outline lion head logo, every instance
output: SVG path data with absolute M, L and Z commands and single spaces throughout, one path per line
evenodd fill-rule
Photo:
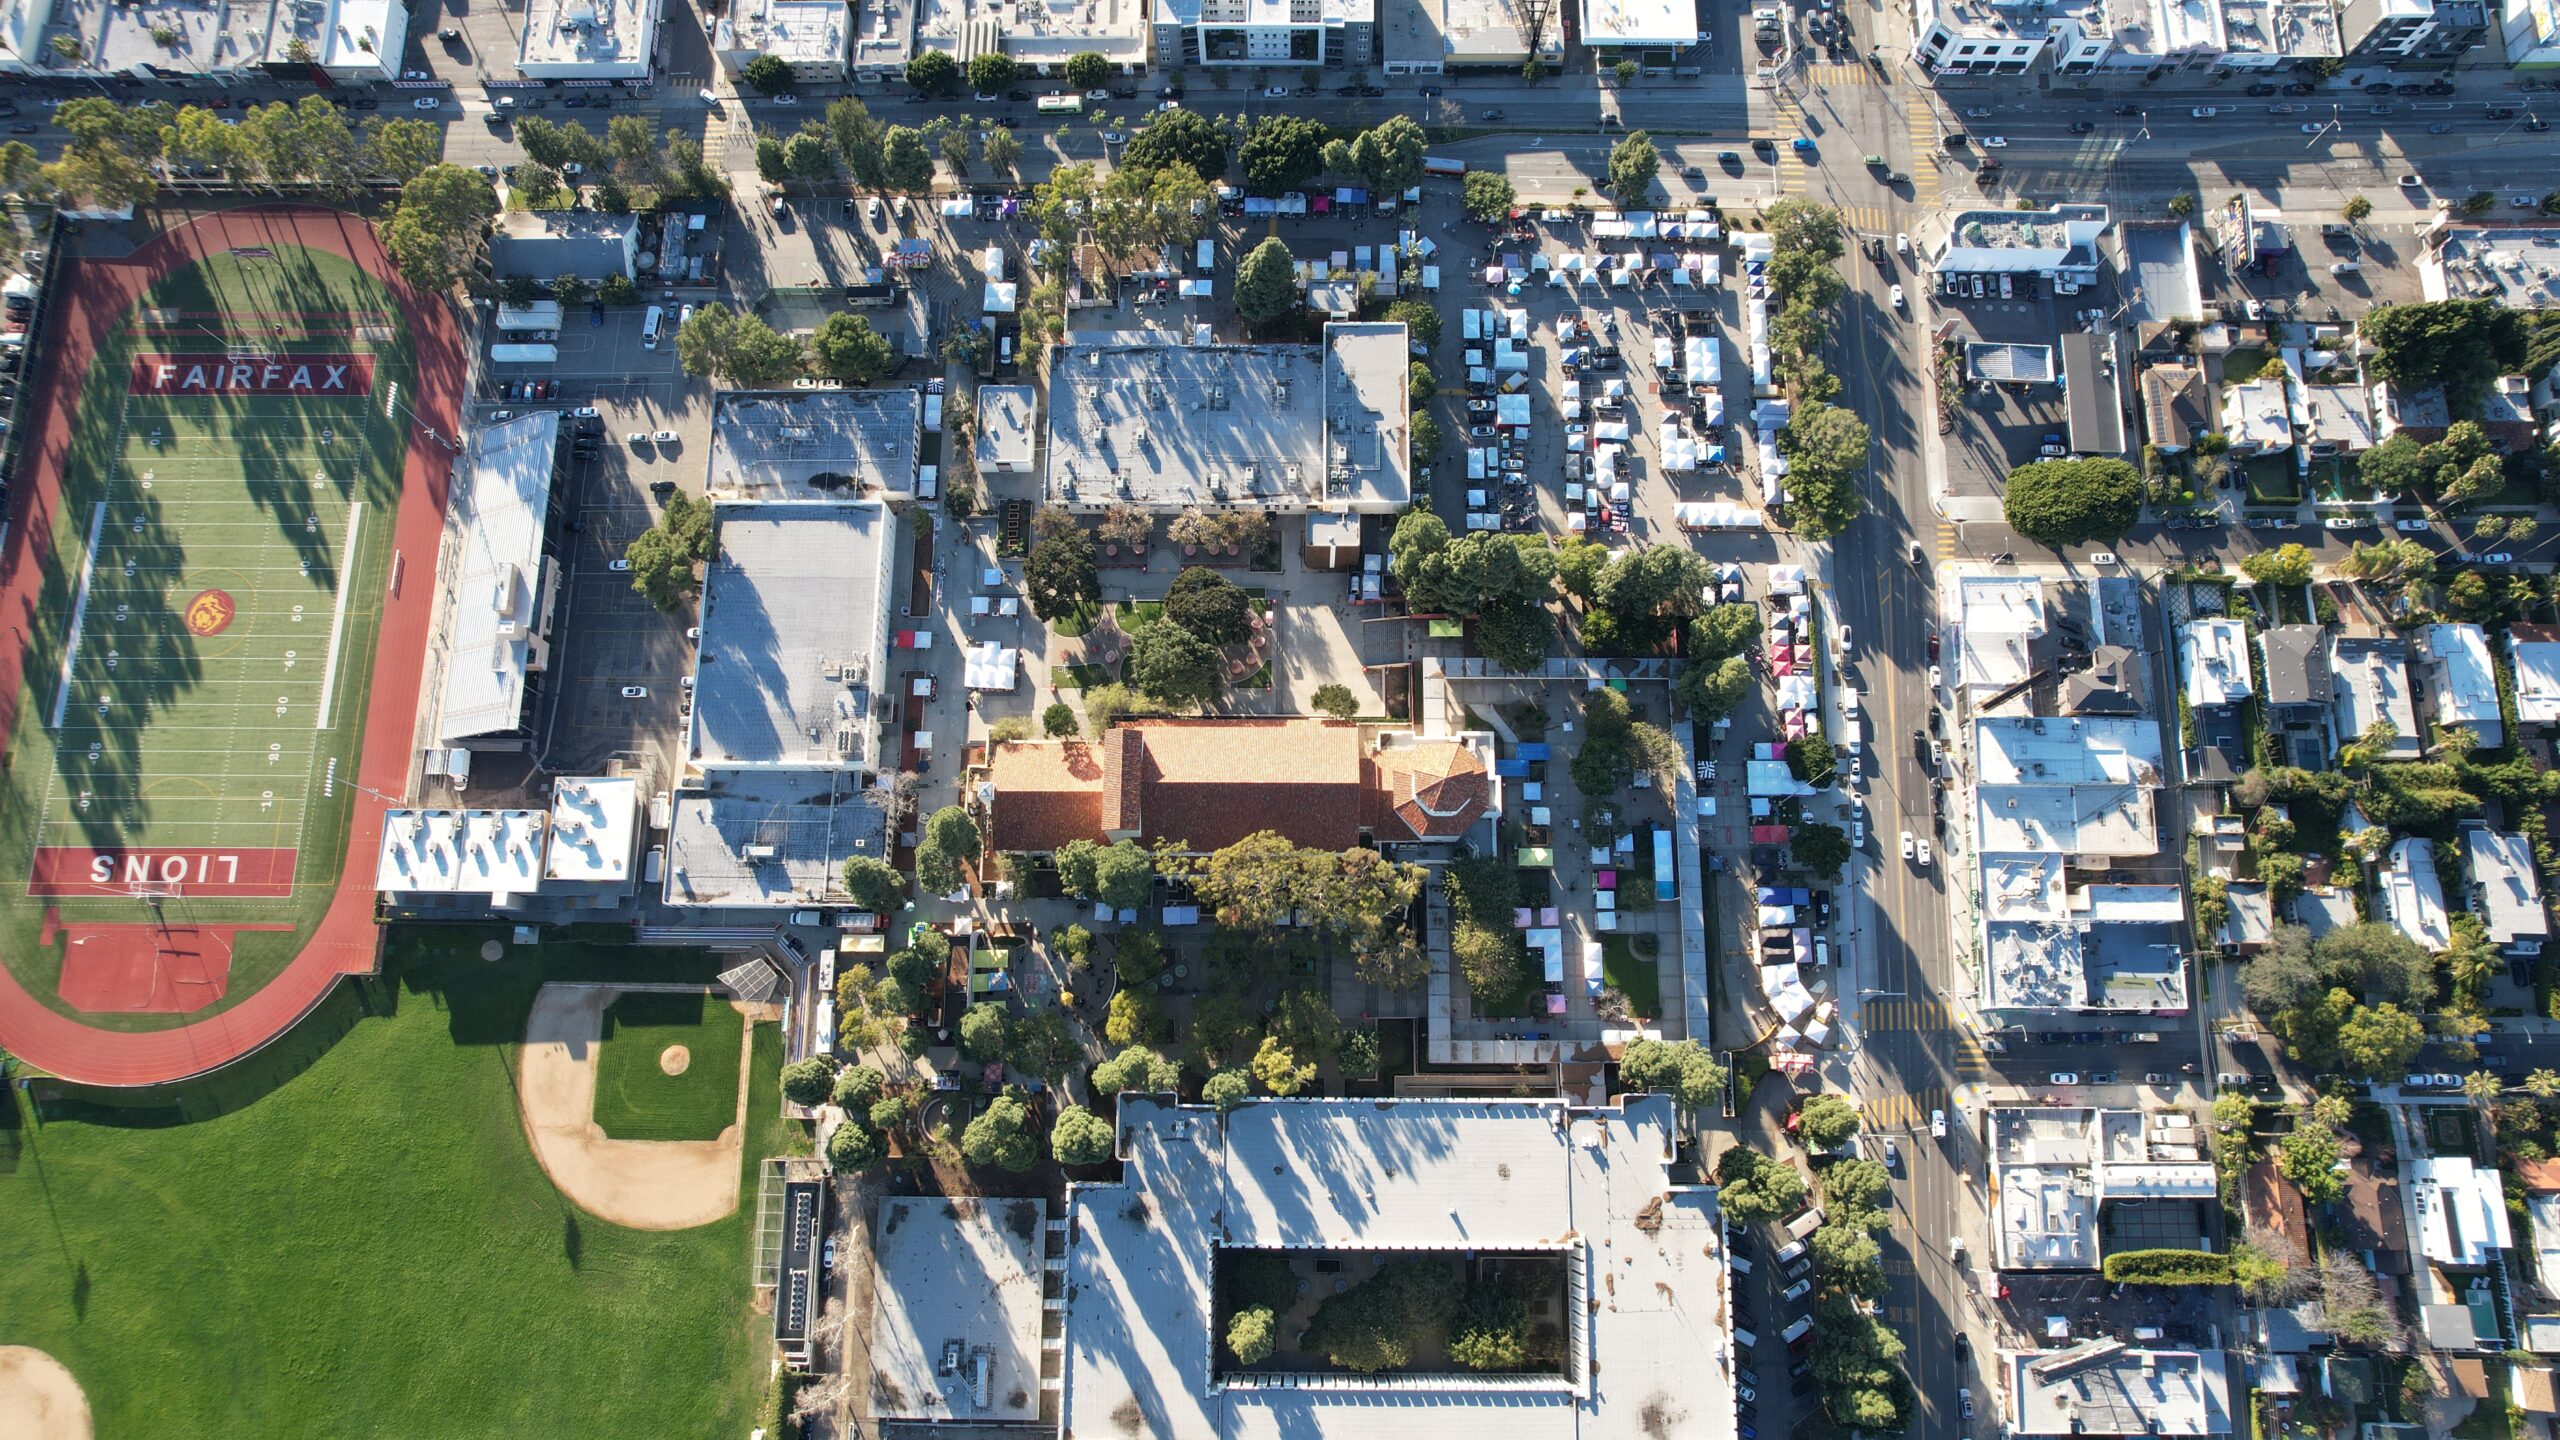
M 197 637 L 211 637 L 222 633 L 233 621 L 237 613 L 235 600 L 225 591 L 217 588 L 203 590 L 189 601 L 182 615 L 186 628 Z

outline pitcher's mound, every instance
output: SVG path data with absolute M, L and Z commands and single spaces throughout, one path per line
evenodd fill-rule
M 0 1435 L 36 1440 L 89 1440 L 93 1432 L 89 1405 L 81 1388 L 71 1372 L 47 1353 L 30 1347 L 0 1346 Z
M 671 1077 L 684 1074 L 691 1064 L 690 1049 L 682 1045 L 670 1045 L 660 1053 L 659 1064 L 662 1072 Z
M 544 985 L 531 1005 L 520 1063 L 519 1108 L 534 1154 L 557 1188 L 580 1208 L 613 1223 L 644 1230 L 675 1230 L 712 1223 L 734 1213 L 739 1203 L 741 1153 L 747 1089 L 745 1068 L 753 1047 L 742 1045 L 735 1115 L 716 1140 L 654 1141 L 609 1138 L 592 1118 L 596 1089 L 596 1062 L 605 1011 L 621 991 L 614 986 L 556 983 Z M 661 1054 L 660 1065 L 681 1067 L 690 1062 L 683 1046 Z

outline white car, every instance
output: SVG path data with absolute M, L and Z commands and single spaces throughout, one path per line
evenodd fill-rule
M 582 174 L 585 168 L 582 163 L 573 161 L 563 162 L 560 168 L 560 173 L 565 177 L 575 177 Z
M 402 73 L 402 79 L 408 81 L 428 81 L 433 78 L 428 71 L 417 69 L 405 69 Z
M 600 412 L 597 407 L 590 405 L 577 407 L 571 412 L 575 417 L 583 419 L 600 418 Z
M 649 693 L 647 687 L 639 685 L 626 685 L 620 688 L 620 696 L 625 699 L 646 699 Z
M 1920 838 L 1917 843 L 1917 852 L 1916 859 L 1919 866 L 1926 867 L 1932 863 L 1932 851 L 1929 841 L 1925 838 Z
M 1086 91 L 1084 98 L 1090 102 L 1106 102 L 1113 98 L 1111 92 L 1106 88 L 1097 88 Z
M 2091 553 L 2090 564 L 2101 566 L 2112 566 L 2118 564 L 2119 558 L 2115 552 L 2109 551 L 2100 551 Z
M 649 436 L 644 432 L 628 432 L 625 437 L 627 443 L 635 447 L 648 442 Z
M 2300 133 L 2307 135 L 2317 135 L 2328 128 L 2324 123 L 2310 122 L 2304 122 L 2299 127 Z
M 2050 1075 L 2049 1083 L 2056 1086 L 2073 1086 L 2078 1084 L 2080 1077 L 2076 1072 L 2055 1072 Z
M 800 98 L 796 93 L 785 93 L 772 97 L 772 104 L 779 107 L 787 107 L 796 106 L 801 103 Z
M 2008 148 L 2009 143 L 2004 136 L 1993 135 L 1981 137 L 1978 143 L 1985 148 L 1990 149 Z
M 2432 527 L 2425 519 L 2404 518 L 2395 521 L 2395 528 L 2401 532 L 2416 533 L 2428 533 Z
M 882 224 L 885 212 L 881 198 L 874 196 L 867 201 L 866 216 L 869 223 L 876 228 Z
M 1929 669 L 1929 688 L 1933 693 L 1943 688 L 1943 679 L 1942 666 L 1932 665 Z
M 2191 109 L 2191 118 L 2200 119 L 2212 119 L 2220 112 L 2217 106 L 2198 106 Z
M 1902 857 L 1908 860 L 1915 858 L 1916 852 L 1916 838 L 1910 830 L 1902 830 L 1900 834 L 1900 847 Z
M 2398 178 L 2397 183 L 2400 188 L 2407 189 L 2415 189 L 2420 188 L 2423 182 L 2417 174 L 2405 174 Z
M 440 109 L 442 102 L 440 97 L 426 96 L 413 100 L 413 108 L 424 111 L 428 111 Z
M 1943 1139 L 1947 1133 L 1947 1123 L 1946 1114 L 1943 1109 L 1932 1109 L 1930 1117 L 1930 1125 L 1932 1138 Z
M 1895 237 L 1896 251 L 1898 255 L 1907 256 L 1911 253 L 1910 241 L 1907 233 L 1897 233 Z
M 616 557 L 609 560 L 608 567 L 609 571 L 617 573 L 625 573 L 630 571 L 632 567 L 630 560 L 622 557 Z
M 1890 303 L 1898 311 L 1906 307 L 1906 299 L 1904 289 L 1900 284 L 1890 285 Z
M 1288 89 L 1283 86 L 1274 85 L 1266 87 L 1263 93 L 1265 98 L 1286 98 L 1290 95 Z
M 1154 109 L 1155 113 L 1161 114 L 1178 110 L 1182 108 L 1179 101 L 1169 99 L 1158 102 Z
M 679 439 L 677 432 L 670 430 L 658 430 L 650 437 L 658 444 L 664 445 L 676 443 Z

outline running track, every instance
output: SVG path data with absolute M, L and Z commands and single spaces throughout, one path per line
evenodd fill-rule
M 366 220 L 344 212 L 302 206 L 257 206 L 202 216 L 154 238 L 123 260 L 66 262 L 36 410 L 26 483 L 17 487 L 8 546 L 0 558 L 0 617 L 33 631 L 58 511 L 74 410 L 101 337 L 129 323 L 134 303 L 159 279 L 187 263 L 237 247 L 297 245 L 342 255 L 378 278 L 399 302 L 417 358 L 415 388 L 403 402 L 444 436 L 457 435 L 456 410 L 465 385 L 462 351 L 439 297 L 417 293 L 402 283 Z M 375 964 L 374 895 L 367 885 L 385 805 L 358 791 L 338 890 L 306 947 L 265 987 L 209 1019 L 172 1029 L 138 1033 L 98 1030 L 47 1006 L 0 965 L 0 1046 L 32 1066 L 72 1081 L 109 1086 L 149 1086 L 199 1075 L 248 1054 L 307 1016 L 342 975 L 369 973 Z M 395 554 L 417 578 L 385 601 L 357 778 L 367 788 L 391 795 L 405 790 L 446 496 L 448 453 L 412 430 L 396 526 Z M 0 751 L 17 714 L 24 655 L 0 668 Z

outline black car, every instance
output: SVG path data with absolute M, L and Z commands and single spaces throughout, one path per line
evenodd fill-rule
M 38 133 L 40 129 L 38 125 L 30 123 L 21 123 L 9 126 L 9 133 L 23 135 Z
M 2528 115 L 2523 122 L 2522 128 L 2531 133 L 2540 133 L 2549 130 L 2549 123 L 2534 115 Z
M 1442 87 L 1436 86 L 1424 86 L 1418 88 L 1418 94 L 1424 98 L 1438 98 L 1444 93 Z
M 2069 130 L 2073 134 L 2090 134 L 2096 128 L 2094 122 L 2084 119 L 2072 123 Z
M 1364 98 L 1378 98 L 1383 97 L 1388 93 L 1384 86 L 1364 85 L 1358 88 L 1360 96 Z
M 1162 100 L 1181 100 L 1184 96 L 1184 90 L 1182 86 L 1174 84 L 1169 84 L 1160 88 L 1157 93 L 1157 97 Z
M 2491 121 L 2505 121 L 2514 119 L 2517 113 L 2512 107 L 2494 106 L 2488 106 L 2485 112 L 2486 118 Z
M 2316 87 L 2307 83 L 2296 82 L 2283 87 L 2282 93 L 2291 96 L 2307 96 L 2316 93 Z
M 1017 103 L 1030 101 L 1033 97 L 1029 91 L 1021 89 L 1014 89 L 1007 92 L 1006 100 Z
M 2274 84 L 2262 83 L 2256 83 L 2248 86 L 2245 93 L 2252 97 L 2272 95 L 2277 93 L 2277 88 Z

